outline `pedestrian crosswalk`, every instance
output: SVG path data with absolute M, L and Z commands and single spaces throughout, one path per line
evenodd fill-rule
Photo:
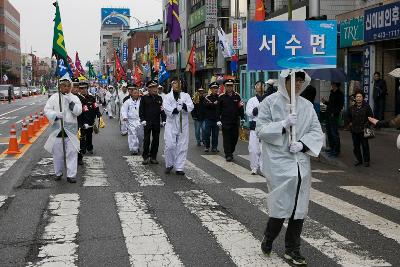
M 183 210 L 192 216 L 197 224 L 209 233 L 209 237 L 224 254 L 237 266 L 289 266 L 280 254 L 273 253 L 271 257 L 264 256 L 259 248 L 261 239 L 258 233 L 264 229 L 256 229 L 235 215 L 247 204 L 256 212 L 261 212 L 268 216 L 266 204 L 267 194 L 266 177 L 250 175 L 249 169 L 234 162 L 226 163 L 225 159 L 217 155 L 202 155 L 201 160 L 219 167 L 224 172 L 237 178 L 241 187 L 236 187 L 209 169 L 209 164 L 204 166 L 187 160 L 185 171 L 187 180 L 191 183 L 189 187 L 185 187 L 172 191 L 173 205 L 181 205 Z M 139 189 L 132 192 L 122 190 L 110 191 L 113 197 L 114 211 L 120 221 L 114 226 L 121 230 L 127 255 L 131 266 L 180 266 L 187 265 L 180 247 L 176 245 L 164 226 L 165 218 L 158 216 L 161 211 L 154 206 L 157 202 L 148 202 L 150 189 L 161 190 L 168 187 L 171 179 L 159 174 L 159 170 L 151 165 L 143 166 L 141 156 L 126 156 L 123 161 Z M 374 213 L 368 205 L 357 205 L 346 199 L 331 195 L 320 188 L 324 181 L 313 179 L 321 184 L 311 190 L 310 200 L 324 210 L 340 224 L 350 221 L 368 232 L 368 240 L 362 240 L 344 232 L 339 226 L 326 225 L 317 215 L 310 215 L 305 221 L 302 237 L 304 242 L 322 255 L 334 265 L 345 266 L 397 266 L 400 262 L 380 257 L 363 242 L 373 242 L 376 237 L 392 243 L 400 244 L 400 221 L 394 221 L 381 214 Z M 80 213 L 83 189 L 76 192 L 61 194 L 51 194 L 46 208 L 42 216 L 45 223 L 37 241 L 38 245 L 36 260 L 26 264 L 30 266 L 79 266 L 79 244 L 80 218 L 93 215 Z M 98 156 L 89 156 L 84 159 L 84 165 L 81 169 L 82 187 L 96 187 L 103 188 L 112 187 L 114 176 L 106 172 L 108 163 Z M 367 187 L 353 185 L 336 187 L 348 195 L 364 198 L 396 212 L 400 211 L 400 198 Z M 54 174 L 52 158 L 41 158 L 32 169 L 30 176 L 40 176 Z M 220 203 L 221 199 L 218 188 L 224 188 L 230 186 L 224 203 Z M 6 201 L 12 205 L 13 200 L 8 201 L 6 196 L 0 195 L 0 211 L 3 212 Z M 206 191 L 207 185 L 213 185 L 214 190 Z M 225 209 L 227 200 L 230 204 L 229 208 L 236 212 Z
M 0 177 L 13 166 L 16 161 L 15 159 L 0 159 Z

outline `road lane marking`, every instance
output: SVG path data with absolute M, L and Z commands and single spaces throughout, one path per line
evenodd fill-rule
M 182 191 L 176 192 L 181 198 L 186 208 L 199 219 L 202 225 L 214 236 L 221 247 L 230 257 L 237 266 L 289 266 L 285 261 L 279 258 L 276 254 L 272 253 L 270 257 L 265 257 L 260 248 L 260 243 L 244 225 L 230 217 L 221 210 L 219 205 L 209 196 L 201 190 L 193 190 L 189 191 Z
M 185 172 L 187 179 L 192 181 L 197 184 L 210 184 L 221 183 L 219 180 L 212 176 L 196 166 L 195 164 L 188 160 L 186 160 L 186 165 Z
M 232 174 L 238 178 L 248 183 L 265 183 L 267 179 L 259 175 L 251 175 L 251 172 L 247 169 L 239 165 L 232 162 L 226 162 L 226 160 L 222 157 L 218 155 L 200 155 L 204 158 L 228 172 Z
M 17 160 L 11 159 L 0 159 L 0 177 L 7 171 L 11 168 L 16 161 Z
M 242 158 L 248 161 L 250 161 L 250 159 L 249 155 L 238 155 L 238 157 Z M 317 183 L 321 183 L 322 181 L 313 177 L 312 178 L 312 182 Z
M 319 173 L 323 174 L 336 173 L 343 173 L 346 171 L 340 170 L 325 170 L 315 169 L 317 170 L 312 170 L 312 173 Z
M 105 164 L 102 158 L 103 157 L 93 157 L 89 156 L 83 158 L 84 164 L 84 176 L 83 174 L 84 181 L 83 186 L 90 187 L 105 187 L 110 185 L 108 181 L 108 176 L 105 172 Z
M 304 222 L 302 237 L 305 241 L 328 257 L 333 260 L 338 264 L 344 266 L 390 266 L 392 265 L 381 259 L 375 259 L 370 256 L 368 252 L 363 250 L 356 244 L 336 232 L 314 220 L 308 217 L 307 217 Z M 242 197 L 248 202 L 259 209 L 262 212 L 268 215 L 268 211 L 266 207 L 267 193 L 257 188 L 237 188 L 231 190 Z
M 142 160 L 144 159 L 140 156 L 124 156 L 130 168 L 131 173 L 133 174 L 134 178 L 139 184 L 141 186 L 163 186 L 165 185 L 158 174 L 144 165 L 142 165 Z
M 328 209 L 350 220 L 369 229 L 378 231 L 380 233 L 385 237 L 395 240 L 398 243 L 400 243 L 400 225 L 397 224 L 368 211 L 362 209 L 356 206 L 346 202 L 322 192 L 318 191 L 314 189 L 311 189 L 311 200 L 315 203 Z
M 400 210 L 400 198 L 395 197 L 375 190 L 362 186 L 341 186 L 340 188 L 344 189 L 358 195 L 374 201 L 382 204 L 395 209 Z
M 118 210 L 118 214 L 121 222 L 121 226 L 129 256 L 131 266 L 183 266 L 182 262 L 175 252 L 173 247 L 169 240 L 167 235 L 144 200 L 142 193 L 127 193 L 117 192 L 114 196 Z
M 59 194 L 55 195 L 50 195 L 50 199 L 47 210 L 46 216 L 49 216 L 48 224 L 46 225 L 42 236 L 39 241 L 41 244 L 38 256 L 39 261 L 34 263 L 29 263 L 29 266 L 77 266 L 76 263 L 78 259 L 78 251 L 77 236 L 79 231 L 78 224 L 78 218 L 80 202 L 78 194 Z
M 1 114 L 0 113 L 0 117 L 4 117 L 2 116 L 6 115 L 10 113 L 13 113 L 14 112 L 22 109 L 28 107 L 26 106 L 22 106 L 22 107 L 15 109 L 5 113 Z

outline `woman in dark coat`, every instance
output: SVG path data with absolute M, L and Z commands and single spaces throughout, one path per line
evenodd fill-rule
M 348 117 L 349 124 L 352 136 L 353 144 L 353 152 L 356 158 L 355 166 L 358 166 L 364 163 L 364 167 L 369 167 L 370 155 L 368 139 L 364 137 L 364 128 L 369 126 L 368 117 L 372 117 L 372 110 L 368 103 L 364 102 L 364 95 L 360 90 L 354 94 L 355 98 L 355 104 L 349 108 Z M 362 154 L 360 148 L 362 148 Z

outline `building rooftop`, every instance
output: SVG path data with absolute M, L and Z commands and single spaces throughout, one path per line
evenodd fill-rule
M 161 31 L 163 26 L 163 23 L 161 21 L 157 21 L 157 22 L 153 24 L 149 24 L 148 26 L 139 27 L 137 28 L 131 29 L 128 35 L 128 36 L 132 36 L 134 33 L 139 32 L 145 32 L 149 31 L 154 32 Z

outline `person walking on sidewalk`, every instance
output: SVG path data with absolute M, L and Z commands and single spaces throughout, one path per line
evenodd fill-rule
M 172 82 L 172 91 L 166 95 L 164 99 L 163 107 L 167 116 L 164 134 L 165 148 L 165 160 L 166 168 L 165 173 L 169 174 L 174 167 L 177 175 L 185 175 L 184 170 L 187 155 L 189 140 L 189 113 L 194 109 L 194 105 L 189 94 L 181 91 L 180 79 L 174 79 Z
M 228 79 L 224 81 L 225 93 L 220 95 L 218 100 L 219 120 L 217 125 L 221 127 L 222 125 L 223 140 L 223 144 L 226 161 L 229 162 L 233 161 L 233 154 L 235 150 L 238 140 L 239 136 L 239 130 L 240 124 L 244 124 L 244 110 L 243 103 L 239 94 L 234 91 L 234 79 Z
M 144 128 L 144 133 L 143 154 L 142 152 L 143 160 L 142 165 L 153 164 L 158 164 L 157 157 L 158 150 L 159 146 L 159 138 L 161 125 L 165 125 L 166 116 L 162 106 L 163 102 L 162 97 L 158 95 L 158 91 L 157 89 L 158 83 L 153 80 L 146 82 L 146 86 L 149 93 L 141 97 L 141 100 L 139 108 L 139 115 L 141 123 Z
M 374 103 L 374 113 L 377 119 L 382 120 L 384 119 L 385 103 L 387 92 L 387 88 L 386 81 L 382 79 L 381 78 L 380 72 L 375 72 L 374 75 L 373 95 Z
M 77 137 L 78 127 L 77 117 L 82 113 L 82 105 L 78 97 L 72 94 L 71 91 L 72 82 L 68 73 L 60 79 L 59 83 L 61 95 L 58 93 L 53 94 L 48 100 L 45 106 L 44 111 L 45 115 L 52 123 L 50 135 L 44 146 L 44 147 L 48 152 L 53 154 L 54 170 L 56 175 L 55 180 L 57 181 L 61 180 L 62 176 L 64 157 L 62 136 L 65 135 L 65 147 L 67 167 L 67 181 L 71 183 L 76 183 L 77 165 L 79 146 L 79 141 Z M 61 119 L 63 120 L 64 128 L 61 127 Z M 60 108 L 59 99 L 61 96 L 61 111 Z
M 246 114 L 249 119 L 250 132 L 248 150 L 249 150 L 250 162 L 251 174 L 255 175 L 262 170 L 261 150 L 261 146 L 260 141 L 255 132 L 257 122 L 258 114 L 258 108 L 260 104 L 266 96 L 264 92 L 264 85 L 263 81 L 256 81 L 255 86 L 256 95 L 248 100 L 246 107 Z
M 289 114 L 291 85 L 290 70 L 281 71 L 278 83 L 278 92 L 268 97 L 259 105 L 256 132 L 262 142 L 263 172 L 266 176 L 268 190 L 267 203 L 270 217 L 265 230 L 261 248 L 264 254 L 270 255 L 273 243 L 280 232 L 285 219 L 289 219 L 285 240 L 285 253 L 284 257 L 296 265 L 307 265 L 306 259 L 300 253 L 302 226 L 307 213 L 311 186 L 311 175 L 310 156 L 318 157 L 323 144 L 323 135 L 317 115 L 312 104 L 307 100 L 299 95 L 310 82 L 310 78 L 303 70 L 295 73 L 296 84 L 296 112 Z M 289 138 L 291 126 L 296 126 L 296 139 L 289 143 Z
M 336 158 L 340 153 L 341 148 L 339 130 L 338 131 L 340 115 L 344 105 L 344 93 L 340 90 L 341 84 L 336 82 L 331 82 L 331 89 L 330 93 L 329 100 L 322 98 L 322 102 L 327 106 L 327 111 L 326 109 L 327 117 L 326 130 L 330 149 L 328 152 L 330 157 Z
M 355 104 L 349 108 L 348 115 L 348 119 L 350 130 L 352 135 L 353 147 L 353 152 L 356 158 L 355 166 L 358 166 L 364 163 L 364 167 L 369 167 L 370 163 L 370 153 L 368 139 L 364 137 L 364 129 L 369 126 L 368 117 L 372 117 L 372 110 L 368 103 L 364 101 L 364 93 L 358 90 L 355 94 Z M 362 148 L 362 154 L 361 152 L 360 145 Z
M 218 103 L 219 98 L 218 94 L 219 86 L 217 82 L 213 82 L 209 84 L 209 88 L 211 91 L 211 93 L 205 97 L 205 127 L 203 139 L 204 140 L 205 152 L 209 152 L 210 148 L 210 136 L 212 141 L 211 146 L 211 152 L 219 152 L 218 148 L 219 128 L 217 124 L 218 118 L 218 110 L 217 110 L 219 102 Z
M 199 88 L 197 92 L 194 94 L 193 99 L 194 108 L 191 114 L 194 121 L 195 131 L 195 135 L 197 143 L 197 146 L 201 146 L 204 142 L 203 138 L 204 134 L 204 115 L 205 107 L 204 90 L 203 88 Z

